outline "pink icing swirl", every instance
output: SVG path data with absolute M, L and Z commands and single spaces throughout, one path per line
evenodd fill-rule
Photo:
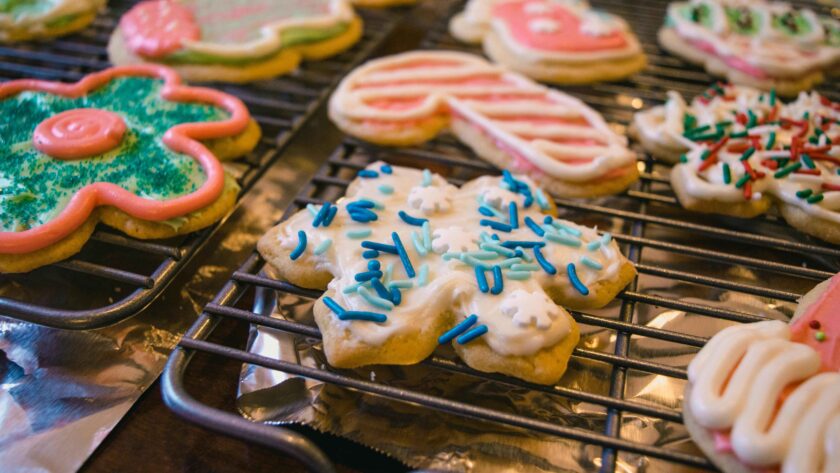
M 173 1 L 163 0 L 153 0 L 140 3 L 128 11 L 120 20 L 120 28 L 129 48 L 135 53 L 150 58 L 160 58 L 181 49 L 185 41 L 192 41 L 199 40 L 201 36 L 201 30 L 194 18 L 193 13 L 185 6 Z
M 34 129 L 33 140 L 36 149 L 54 158 L 60 159 L 73 160 L 99 155 L 116 148 L 121 142 L 126 130 L 126 124 L 120 116 L 112 112 L 96 109 L 79 108 L 62 112 L 43 121 Z

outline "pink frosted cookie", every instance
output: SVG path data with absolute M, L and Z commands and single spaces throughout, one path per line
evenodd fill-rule
M 552 193 L 565 196 L 596 196 L 620 192 L 638 179 L 635 153 L 628 149 L 626 138 L 613 132 L 599 114 L 577 99 L 541 85 L 470 54 L 434 51 L 423 51 L 400 54 L 369 62 L 354 71 L 343 80 L 330 100 L 329 111 L 331 118 L 344 132 L 375 143 L 387 145 L 413 145 L 428 141 L 447 128 L 483 158 L 501 168 L 510 168 L 526 174 Z
M 778 471 L 782 473 L 827 473 L 840 471 L 840 340 L 840 319 L 836 316 L 840 302 L 840 274 L 818 286 L 803 297 L 790 325 L 777 320 L 728 327 L 713 337 L 689 365 L 688 378 L 683 404 L 685 422 L 694 440 L 716 465 L 726 473 L 754 473 Z
M 486 53 L 494 60 L 528 76 L 543 81 L 565 84 L 572 84 L 621 79 L 637 72 L 645 67 L 646 59 L 639 43 L 627 24 L 621 19 L 603 12 L 590 9 L 586 1 L 518 0 L 470 0 L 464 11 L 453 18 L 449 29 L 455 37 L 466 42 L 483 44 Z
M 732 82 L 768 90 L 774 88 L 782 95 L 791 96 L 808 89 L 823 81 L 826 73 L 836 72 L 840 63 L 840 22 L 830 17 L 819 16 L 808 8 L 795 8 L 789 3 L 760 1 L 746 2 L 739 0 L 693 0 L 670 3 L 665 25 L 659 31 L 659 41 L 664 48 L 686 59 L 703 65 L 710 73 L 725 77 Z

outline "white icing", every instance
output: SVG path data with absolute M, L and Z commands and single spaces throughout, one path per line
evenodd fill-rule
M 581 31 L 585 34 L 592 36 L 606 36 L 616 31 L 620 31 L 626 29 L 625 25 L 621 20 L 614 16 L 598 11 L 586 11 L 581 18 Z
M 840 455 L 840 375 L 836 373 L 817 373 L 820 367 L 820 356 L 807 345 L 790 341 L 790 328 L 778 320 L 729 327 L 712 338 L 689 365 L 688 377 L 692 385 L 691 397 L 687 400 L 699 424 L 709 429 L 723 431 L 731 428 L 731 442 L 734 453 L 745 463 L 758 467 L 781 465 L 782 473 L 823 472 L 836 472 Z M 776 406 L 785 387 L 795 382 L 802 382 L 785 400 L 776 414 Z
M 565 269 L 567 264 L 579 262 L 586 255 L 604 267 L 600 271 L 579 269 L 578 276 L 587 287 L 614 278 L 625 259 L 614 240 L 603 246 L 607 251 L 586 249 L 587 243 L 601 238 L 595 230 L 568 222 L 556 220 L 581 233 L 581 245 L 576 247 L 550 242 L 539 237 L 523 223 L 526 215 L 542 225 L 543 217 L 536 202 L 528 208 L 524 207 L 524 195 L 516 194 L 520 226 L 509 233 L 495 232 L 478 222 L 487 218 L 478 212 L 479 196 L 488 194 L 488 189 L 500 189 L 501 177 L 483 177 L 469 182 L 453 193 L 451 209 L 426 216 L 433 238 L 433 251 L 420 254 L 412 242 L 412 233 L 421 234 L 422 228 L 404 223 L 397 215 L 401 209 L 417 217 L 406 204 L 409 191 L 424 178 L 419 170 L 395 167 L 391 175 L 380 172 L 382 163 L 374 163 L 367 168 L 381 173 L 378 178 L 360 178 L 352 182 L 345 197 L 336 203 L 339 209 L 331 226 L 314 228 L 312 214 L 304 209 L 282 224 L 279 234 L 280 245 L 288 250 L 297 246 L 299 229 L 308 235 L 308 245 L 298 264 L 313 264 L 331 272 L 335 278 L 329 285 L 332 298 L 347 310 L 375 311 L 387 315 L 387 322 L 340 321 L 348 336 L 362 343 L 376 345 L 415 326 L 419 320 L 441 317 L 453 312 L 457 321 L 476 313 L 480 323 L 488 326 L 488 333 L 482 337 L 497 354 L 526 356 L 557 344 L 567 336 L 573 321 L 565 310 L 548 300 L 540 302 L 536 296 L 530 296 L 522 312 L 501 311 L 505 300 L 519 291 L 529 294 L 545 294 L 545 288 L 570 288 Z M 356 283 L 354 275 L 367 270 L 367 261 L 362 256 L 361 239 L 348 238 L 346 232 L 368 228 L 372 233 L 363 239 L 391 245 L 394 230 L 398 233 L 415 270 L 419 273 L 422 265 L 429 265 L 428 285 L 417 287 L 419 276 L 410 279 L 416 287 L 402 290 L 402 303 L 387 312 L 372 306 L 356 292 L 344 294 L 343 290 Z M 547 241 L 542 253 L 558 270 L 553 276 L 542 270 L 533 271 L 527 280 L 516 280 L 503 276 L 504 289 L 500 295 L 479 292 L 474 267 L 442 253 L 465 249 L 477 250 L 481 232 L 496 233 L 504 240 Z M 377 212 L 378 220 L 365 224 L 352 221 L 346 210 L 347 203 L 368 198 L 385 206 Z M 390 265 L 394 266 L 392 280 L 409 279 L 398 256 L 383 253 L 378 257 L 383 271 Z M 314 246 L 327 239 L 333 240 L 330 250 L 318 256 L 313 253 Z M 439 176 L 435 176 L 429 188 L 440 189 L 446 184 Z M 506 256 L 482 261 L 488 268 L 503 261 Z M 529 178 L 517 177 L 536 193 L 536 187 Z M 379 189 L 383 184 L 394 188 L 393 194 L 383 194 Z M 489 287 L 494 285 L 493 271 L 486 271 Z M 505 268 L 503 275 L 513 270 Z
M 521 327 L 526 327 L 533 324 L 540 329 L 546 329 L 550 327 L 553 320 L 557 318 L 560 314 L 559 309 L 544 292 L 540 291 L 531 292 L 520 289 L 517 289 L 505 297 L 500 307 L 503 314 L 512 317 L 513 321 Z
M 465 121 L 490 136 L 518 156 L 525 159 L 547 175 L 567 181 L 584 182 L 600 178 L 611 171 L 632 165 L 636 159 L 635 153 L 628 149 L 626 138 L 613 132 L 600 115 L 578 99 L 538 84 L 518 74 L 508 73 L 476 56 L 457 52 L 423 51 L 402 54 L 372 61 L 357 69 L 343 80 L 330 100 L 330 113 L 341 120 L 372 121 L 397 125 L 401 122 L 428 118 L 447 110 L 455 115 L 454 119 Z M 390 101 L 407 98 L 418 99 L 411 107 L 389 108 L 374 107 L 371 102 Z M 586 138 L 596 143 L 559 145 L 551 141 L 565 138 Z M 493 80 L 489 83 L 477 84 L 467 82 L 477 77 Z M 432 67 L 416 67 L 422 62 L 448 64 Z M 569 125 L 568 119 L 578 119 L 584 123 Z M 509 96 L 504 100 L 494 99 L 500 95 Z M 447 83 L 428 83 L 445 79 Z M 530 118 L 525 121 L 516 121 L 520 117 Z
M 537 18 L 529 21 L 528 26 L 529 30 L 535 33 L 554 33 L 560 30 L 560 24 L 557 22 L 549 18 Z
M 447 184 L 437 186 L 427 186 L 429 187 L 418 186 L 412 187 L 407 200 L 409 206 L 413 209 L 420 210 L 426 215 L 435 213 L 448 211 L 451 207 L 452 197 L 455 191 L 454 187 Z

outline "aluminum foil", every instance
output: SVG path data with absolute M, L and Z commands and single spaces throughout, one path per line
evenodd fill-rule
M 237 406 L 242 415 L 252 420 L 276 424 L 299 423 L 361 443 L 413 467 L 451 471 L 582 472 L 597 471 L 601 464 L 601 447 L 469 419 L 329 385 L 246 364 L 242 369 Z M 476 377 L 453 373 L 422 364 L 408 367 L 377 366 L 351 372 L 357 377 L 554 423 L 603 433 L 606 421 L 605 407 Z M 651 276 L 641 275 L 637 286 L 639 292 L 785 320 L 791 316 L 796 304 Z M 815 282 L 796 280 L 744 267 L 695 260 L 645 247 L 641 261 L 685 271 L 800 292 L 806 292 Z M 263 327 L 252 327 L 249 350 L 263 356 L 329 370 L 319 341 Z M 701 455 L 681 424 L 627 412 L 621 416 L 620 431 L 623 439 Z M 637 303 L 633 322 L 657 328 L 708 337 L 734 322 Z M 624 397 L 629 401 L 680 410 L 684 380 L 628 369 Z M 638 336 L 631 337 L 629 357 L 684 369 L 697 351 L 694 347 Z M 257 294 L 255 313 L 313 325 L 312 300 L 265 290 Z M 568 371 L 559 385 L 586 392 L 609 395 L 611 365 L 573 356 Z M 621 452 L 616 465 L 617 472 L 688 472 L 694 469 L 647 457 Z M 582 325 L 581 348 L 613 354 L 616 335 L 612 330 Z M 676 231 L 653 229 L 645 236 L 677 242 L 684 240 L 698 246 L 721 244 Z M 627 234 L 626 223 L 572 213 L 565 218 Z M 591 313 L 604 318 L 618 318 L 620 302 Z M 770 250 L 755 249 L 752 254 L 773 259 L 778 257 Z M 450 347 L 441 347 L 435 355 L 455 359 Z M 826 262 L 815 260 L 800 263 L 820 265 Z M 608 205 L 622 205 L 616 199 Z

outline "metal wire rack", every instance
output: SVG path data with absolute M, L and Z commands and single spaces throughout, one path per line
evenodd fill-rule
M 0 275 L 0 314 L 40 324 L 67 329 L 88 329 L 109 325 L 139 312 L 155 298 L 217 228 L 218 225 L 187 236 L 161 241 L 143 241 L 130 238 L 105 227 L 99 227 L 81 253 L 69 259 L 23 275 Z M 280 154 L 296 131 L 327 96 L 333 85 L 346 73 L 378 47 L 403 16 L 404 10 L 371 10 L 361 12 L 366 26 L 364 36 L 352 49 L 324 61 L 304 63 L 298 71 L 290 75 L 245 86 L 220 84 L 212 85 L 242 99 L 262 128 L 263 138 L 249 155 L 226 165 L 228 172 L 235 176 L 244 194 Z M 106 12 L 98 17 L 92 26 L 77 34 L 49 42 L 0 47 L 0 81 L 25 77 L 74 82 L 86 74 L 110 66 L 105 48 L 109 37 L 122 14 L 132 5 L 132 1 L 111 1 Z
M 799 235 L 773 215 L 747 221 L 730 218 L 705 216 L 682 211 L 669 187 L 668 166 L 647 156 L 641 161 L 642 179 L 632 189 L 619 196 L 588 201 L 555 199 L 562 217 L 610 230 L 640 274 L 618 297 L 618 302 L 609 313 L 572 313 L 578 324 L 610 331 L 612 344 L 596 349 L 577 347 L 572 359 L 607 364 L 611 375 L 605 392 L 590 392 L 562 385 L 542 387 L 506 377 L 477 372 L 458 361 L 434 355 L 422 364 L 428 368 L 480 378 L 513 388 L 527 389 L 603 408 L 607 418 L 601 428 L 572 427 L 496 407 L 488 407 L 416 390 L 408 390 L 328 368 L 316 369 L 247 352 L 244 340 L 221 340 L 215 335 L 218 325 L 252 324 L 318 340 L 321 336 L 316 327 L 261 315 L 251 306 L 256 291 L 268 289 L 314 300 L 320 293 L 262 276 L 264 261 L 255 253 L 243 264 L 180 342 L 163 375 L 163 398 L 177 414 L 208 428 L 293 454 L 313 470 L 332 471 L 327 457 L 301 435 L 285 429 L 251 422 L 233 414 L 199 402 L 187 389 L 190 361 L 196 356 L 211 356 L 215 362 L 253 364 L 441 412 L 563 438 L 600 447 L 600 471 L 614 472 L 624 455 L 641 455 L 661 465 L 681 465 L 709 471 L 715 467 L 694 449 L 647 443 L 624 435 L 625 420 L 638 414 L 680 426 L 680 409 L 630 395 L 632 377 L 657 376 L 670 381 L 686 379 L 685 365 L 662 362 L 646 355 L 634 342 L 649 341 L 675 347 L 690 355 L 705 344 L 706 338 L 692 332 L 671 330 L 653 322 L 663 310 L 685 313 L 702 320 L 757 321 L 765 318 L 761 311 L 714 298 L 723 295 L 753 297 L 769 305 L 793 302 L 822 279 L 832 276 L 840 267 L 840 248 Z M 665 90 L 677 90 L 693 97 L 715 79 L 660 50 L 654 39 L 666 6 L 665 1 L 627 4 L 618 0 L 591 2 L 628 19 L 644 45 L 651 65 L 643 72 L 626 81 L 565 89 L 596 107 L 610 121 L 626 127 L 634 111 L 661 103 Z M 499 173 L 453 139 L 444 136 L 424 146 L 410 149 L 384 149 L 347 138 L 328 156 L 318 174 L 304 186 L 286 216 L 310 203 L 320 203 L 340 197 L 358 170 L 378 158 L 395 165 L 430 167 L 457 185 L 479 175 Z M 448 36 L 445 18 L 427 34 L 419 47 L 470 50 Z M 447 16 L 462 9 L 463 1 L 440 1 L 441 9 Z M 834 99 L 840 91 L 836 86 L 824 91 Z M 663 281 L 677 288 L 671 292 L 660 290 Z

